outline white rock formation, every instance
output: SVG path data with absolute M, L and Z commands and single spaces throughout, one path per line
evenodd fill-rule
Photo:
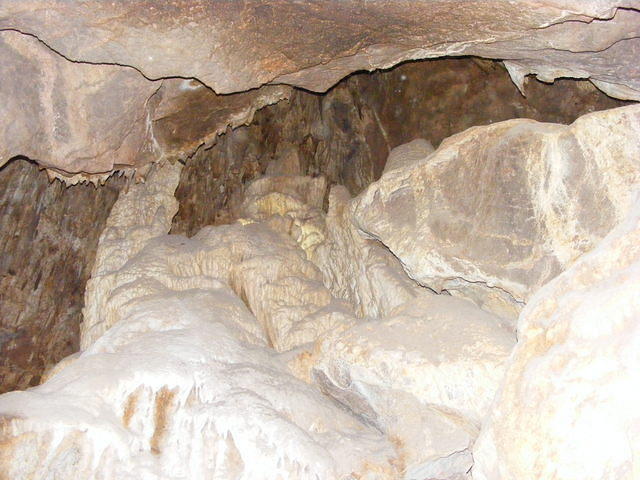
M 636 196 L 630 215 L 605 238 L 597 248 L 582 257 L 568 270 L 541 289 L 523 311 L 518 325 L 519 341 L 495 404 L 474 450 L 473 479 L 478 480 L 630 480 L 640 478 L 640 329 L 640 196 Z
M 325 391 L 389 435 L 396 442 L 405 464 L 405 479 L 448 478 L 468 472 L 472 464 L 470 448 L 502 378 L 508 357 L 515 343 L 514 334 L 500 326 L 499 320 L 468 301 L 445 295 L 430 295 L 404 305 L 385 320 L 367 322 L 324 339 L 318 346 L 320 359 L 312 374 Z
M 401 261 L 410 276 L 425 286 L 467 297 L 487 309 L 505 317 L 515 318 L 522 305 L 540 287 L 572 264 L 580 255 L 594 247 L 625 215 L 631 204 L 630 189 L 640 178 L 640 106 L 635 105 L 586 115 L 569 126 L 545 124 L 519 119 L 471 129 L 445 140 L 437 151 L 419 160 L 405 161 L 400 169 L 390 168 L 358 198 L 353 211 L 354 219 L 361 230 L 384 243 Z
M 382 179 L 354 200 L 339 186 L 331 188 L 326 215 L 326 180 L 282 173 L 300 161 L 285 151 L 267 176 L 249 184 L 235 204 L 236 223 L 203 229 L 192 238 L 167 234 L 178 205 L 173 195 L 179 179 L 181 165 L 167 165 L 152 172 L 146 184 L 133 185 L 116 203 L 102 235 L 91 280 L 87 288 L 81 352 L 60 363 L 41 386 L 0 396 L 0 479 L 170 479 L 201 478 L 347 480 L 419 479 L 468 480 L 470 468 L 476 480 L 631 480 L 640 476 L 640 327 L 640 162 L 640 106 L 587 115 L 568 127 L 519 120 L 473 129 L 449 139 L 434 153 L 425 141 L 414 141 L 393 151 Z M 405 276 L 404 270 L 423 284 L 452 291 L 504 316 L 521 308 L 512 299 L 530 299 L 518 322 L 519 344 L 500 318 L 465 299 L 435 294 Z M 542 283 L 560 274 L 534 294 Z
M 145 186 L 134 187 L 118 201 L 103 238 L 90 291 L 83 334 L 84 351 L 39 387 L 0 396 L 1 427 L 0 467 L 7 478 L 165 479 L 198 478 L 290 479 L 393 478 L 395 451 L 385 437 L 324 397 L 315 388 L 293 377 L 267 342 L 280 349 L 314 340 L 322 329 L 354 321 L 321 284 L 319 271 L 304 258 L 304 253 L 290 238 L 256 222 L 205 229 L 193 239 L 159 234 L 168 229 L 179 166 L 158 170 Z
M 349 302 L 358 317 L 382 317 L 409 300 L 434 293 L 421 287 L 406 276 L 397 258 L 380 242 L 366 238 L 353 224 L 350 211 L 353 201 L 345 186 L 336 185 L 331 188 L 328 200 L 328 211 L 326 215 L 322 210 L 327 187 L 325 178 L 276 174 L 263 177 L 251 183 L 243 193 L 244 197 L 235 213 L 236 217 L 257 220 L 269 219 L 270 223 L 278 222 L 279 230 L 285 232 L 300 245 L 309 259 L 320 269 L 324 283 L 333 295 Z M 408 147 L 422 153 L 432 147 L 423 139 L 395 149 L 389 158 L 393 160 L 395 152 L 407 152 Z M 291 154 L 282 157 L 289 163 Z M 402 159 L 403 155 L 395 155 Z
M 352 223 L 350 212 L 352 198 L 344 186 L 334 186 L 331 190 L 329 198 L 329 210 L 325 218 L 324 241 L 308 253 L 310 258 L 322 271 L 325 284 L 335 296 L 349 301 L 354 308 L 357 315 L 378 318 L 387 315 L 395 308 L 410 300 L 426 295 L 433 295 L 431 291 L 420 286 L 406 276 L 399 261 L 380 242 L 365 238 Z
M 369 478 L 391 475 L 393 451 L 380 432 L 365 426 L 321 396 L 314 388 L 288 375 L 284 366 L 265 348 L 254 347 L 242 340 L 248 336 L 243 327 L 255 320 L 237 297 L 228 288 L 210 281 L 208 288 L 178 292 L 167 289 L 150 294 L 141 289 L 142 296 L 129 301 L 128 315 L 74 362 L 43 385 L 25 392 L 8 393 L 0 401 L 3 418 L 0 463 L 5 479 L 56 478 L 117 479 L 240 478 L 252 479 L 293 478 L 346 478 L 352 471 Z
M 183 166 L 179 163 L 165 165 L 151 172 L 146 183 L 140 183 L 132 185 L 122 192 L 113 207 L 107 220 L 107 224 L 100 237 L 91 277 L 87 284 L 85 295 L 84 321 L 81 327 L 81 348 L 85 349 L 104 333 L 109 325 L 102 324 L 101 317 L 104 312 L 104 293 L 114 289 L 117 282 L 117 272 L 133 257 L 141 250 L 150 239 L 168 233 L 171 226 L 171 220 L 178 210 L 178 203 L 174 196 Z

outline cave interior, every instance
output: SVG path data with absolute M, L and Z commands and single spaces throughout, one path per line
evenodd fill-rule
M 640 3 L 620 2 L 595 16 L 595 6 L 564 5 L 565 20 L 548 21 L 543 7 L 526 7 L 545 32 L 475 44 L 468 54 L 400 55 L 400 34 L 379 19 L 382 1 L 348 14 L 335 4 L 337 20 L 312 2 L 253 2 L 241 26 L 269 37 L 265 57 L 236 66 L 225 45 L 211 48 L 229 63 L 220 74 L 202 67 L 198 44 L 185 41 L 192 58 L 147 31 L 148 41 L 112 47 L 110 61 L 101 60 L 101 46 L 74 46 L 71 33 L 111 44 L 79 20 L 95 14 L 73 11 L 65 31 L 64 9 L 51 1 L 51 24 L 64 26 L 56 36 L 32 14 L 0 0 L 0 58 L 7 66 L 0 90 L 5 117 L 18 117 L 0 124 L 0 462 L 0 479 L 88 478 L 203 479 L 628 480 L 640 478 L 640 199 L 640 71 L 633 59 L 640 48 Z M 359 14 L 398 42 L 376 44 L 374 32 L 357 38 L 372 45 L 337 55 L 337 43 L 350 41 Z M 301 7 L 328 30 L 311 21 L 300 30 L 327 49 L 313 62 L 302 53 L 314 49 L 283 17 Z M 400 6 L 386 5 L 387 13 L 408 29 L 439 29 L 434 20 L 422 28 Z M 219 33 L 249 57 L 257 52 L 231 29 Z M 156 14 L 177 16 L 182 40 L 188 1 Z M 474 16 L 497 29 L 509 16 Z M 33 70 L 30 61 L 38 64 L 29 87 L 18 77 Z M 281 36 L 261 30 L 264 23 L 283 27 Z M 282 57 L 309 63 L 292 69 Z M 472 2 L 486 13 L 493 2 Z M 369 64 L 356 63 L 364 48 Z M 143 23 L 156 21 L 151 7 Z M 209 14 L 226 21 L 224 9 Z

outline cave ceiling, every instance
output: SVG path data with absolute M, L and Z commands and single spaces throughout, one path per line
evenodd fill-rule
M 179 0 L 164 2 L 136 0 L 127 2 L 42 0 L 20 1 L 0 0 L 0 60 L 4 69 L 0 85 L 0 166 L 16 156 L 26 156 L 67 181 L 103 178 L 115 170 L 134 169 L 143 172 L 145 166 L 160 159 L 187 157 L 201 144 L 210 144 L 228 127 L 250 122 L 256 109 L 289 97 L 292 86 L 322 93 L 351 72 L 388 68 L 403 61 L 448 56 L 476 56 L 502 60 L 516 85 L 526 94 L 525 76 L 531 74 L 546 82 L 562 77 L 587 78 L 609 96 L 640 101 L 640 1 L 575 0 L 389 1 L 231 1 Z

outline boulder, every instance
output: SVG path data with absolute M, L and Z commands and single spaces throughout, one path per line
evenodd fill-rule
M 355 200 L 351 216 L 361 231 L 385 244 L 400 260 L 409 276 L 425 286 L 465 297 L 506 318 L 515 319 L 522 306 L 541 286 L 566 269 L 581 255 L 590 250 L 624 217 L 632 204 L 632 189 L 640 180 L 640 107 L 634 105 L 582 116 L 570 126 L 538 123 L 530 120 L 514 120 L 469 129 L 444 141 L 437 151 L 420 159 L 411 158 L 399 169 L 390 169 Z
M 388 315 L 392 310 L 408 301 L 416 299 L 424 295 L 432 295 L 433 292 L 420 286 L 406 275 L 398 259 L 382 244 L 378 241 L 364 237 L 351 221 L 350 208 L 353 201 L 345 186 L 335 185 L 330 191 L 328 213 L 323 217 L 324 223 L 322 241 L 313 249 L 307 249 L 308 256 L 322 272 L 324 283 L 334 296 L 347 300 L 359 317 L 379 318 Z
M 519 338 L 501 387 L 473 451 L 474 461 L 473 480 L 631 480 L 639 477 L 640 427 L 640 374 L 637 367 L 640 361 L 640 204 L 639 196 L 634 199 L 632 211 L 595 249 L 577 260 L 573 266 L 537 292 L 522 313 L 518 324 Z

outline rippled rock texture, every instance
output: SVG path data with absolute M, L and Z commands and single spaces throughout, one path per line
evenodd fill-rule
M 348 311 L 322 287 L 317 270 L 294 241 L 262 221 L 248 221 L 203 230 L 194 239 L 164 235 L 178 206 L 173 194 L 178 182 L 181 165 L 168 165 L 152 173 L 147 184 L 135 186 L 119 197 L 102 235 L 91 282 L 88 287 L 81 355 L 67 361 L 40 389 L 9 394 L 1 399 L 3 415 L 1 468 L 12 478 L 35 478 L 53 472 L 74 478 L 171 478 L 205 476 L 260 478 L 340 478 L 355 473 L 365 478 L 393 477 L 395 452 L 384 436 L 320 395 L 316 389 L 293 376 L 274 350 L 288 350 L 300 343 L 312 342 L 325 329 L 352 322 Z

